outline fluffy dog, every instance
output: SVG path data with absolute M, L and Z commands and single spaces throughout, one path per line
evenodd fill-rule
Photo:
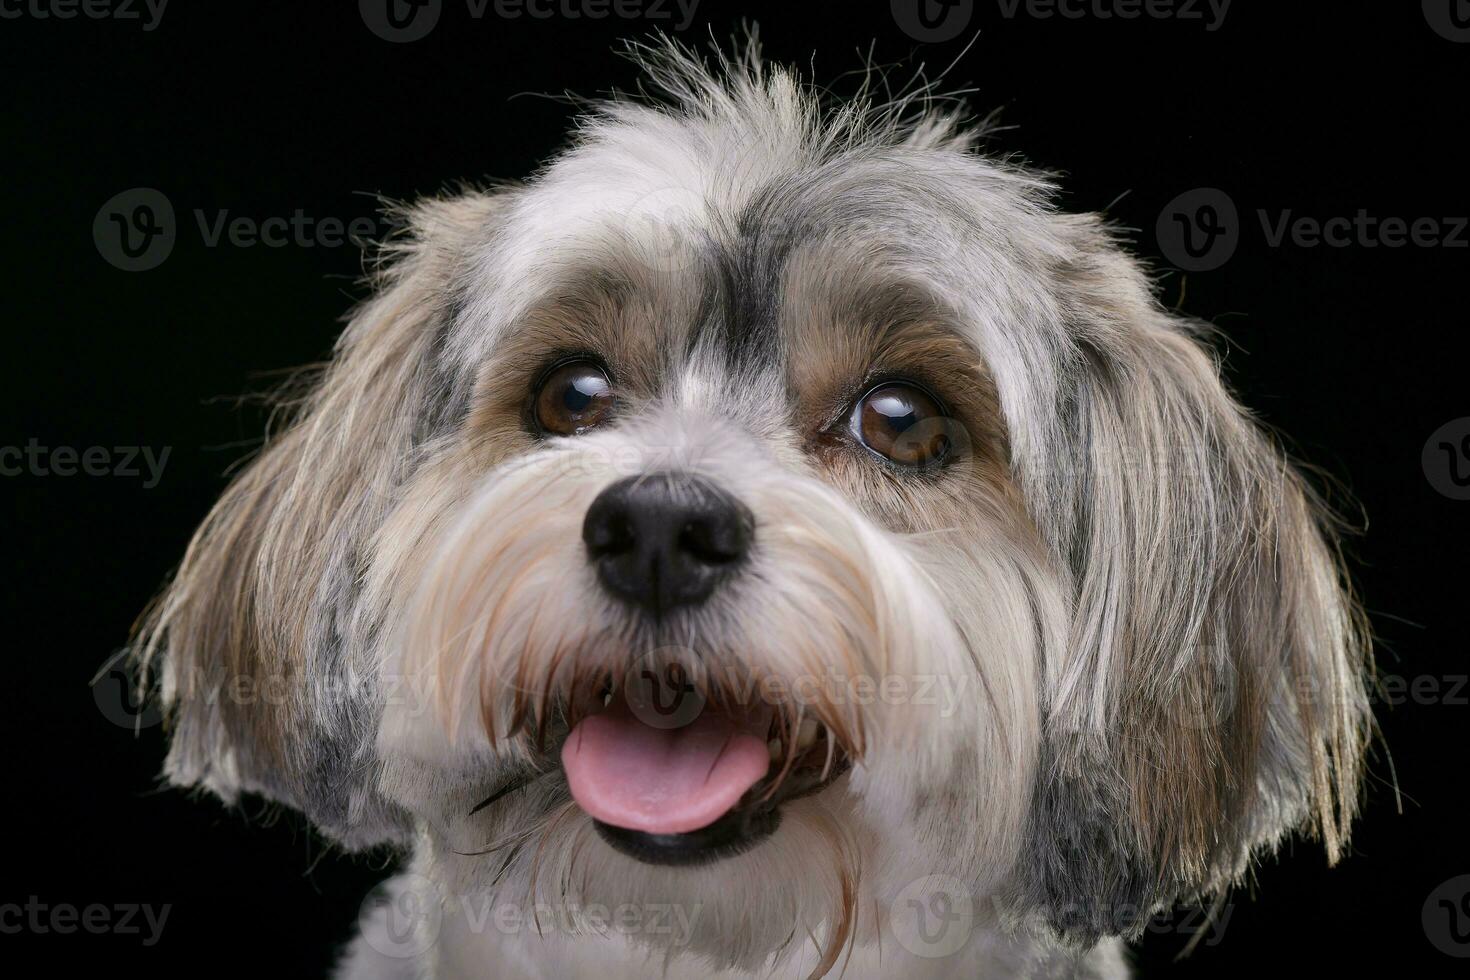
M 1309 832 L 1338 857 L 1355 811 L 1366 732 L 1366 644 L 1325 509 L 1275 442 L 1229 397 L 1201 327 L 1160 308 L 1148 278 L 1098 216 L 1058 213 L 1047 178 L 975 152 L 978 135 L 920 92 L 828 107 L 790 73 L 764 67 L 754 45 L 712 65 L 666 43 L 636 51 L 658 95 L 615 99 L 586 113 L 571 145 L 529 182 L 416 203 L 309 397 L 212 509 L 136 642 L 169 710 L 168 780 L 234 799 L 251 792 L 300 811 L 341 846 L 401 848 L 404 870 L 370 903 L 340 969 L 345 977 L 1124 977 L 1124 944 L 1157 910 L 1218 895 L 1289 832 Z

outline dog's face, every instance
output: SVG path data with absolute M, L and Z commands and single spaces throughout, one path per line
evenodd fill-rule
M 1335 855 L 1353 809 L 1365 721 L 1358 626 L 1315 504 L 1280 452 L 1229 399 L 1193 328 L 1157 307 L 1144 276 L 1093 217 L 1056 214 L 1044 181 L 979 157 L 946 119 L 849 110 L 823 119 L 789 77 L 739 65 L 721 80 L 668 53 L 654 66 L 677 96 L 674 107 L 612 106 L 586 124 L 581 141 L 528 185 L 424 203 L 299 418 L 230 486 L 146 628 L 174 717 L 169 776 L 228 797 L 252 790 L 293 805 L 349 846 L 420 839 L 419 866 L 458 893 L 504 885 L 584 903 L 686 902 L 705 910 L 690 947 L 720 963 L 754 965 L 787 948 L 796 922 L 834 951 L 863 928 L 855 910 L 932 873 L 960 880 L 1007 922 L 1039 923 L 1084 942 L 1137 929 L 1159 904 L 1227 886 L 1257 849 L 1296 827 L 1319 831 Z

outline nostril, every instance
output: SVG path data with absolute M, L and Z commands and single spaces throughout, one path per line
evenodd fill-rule
M 621 554 L 629 551 L 636 545 L 636 535 L 627 513 L 613 508 L 602 508 L 599 513 L 589 513 L 589 519 L 584 523 L 583 535 L 585 543 L 591 556 L 597 558 Z
M 749 529 L 738 513 L 716 514 L 709 518 L 697 519 L 686 522 L 678 534 L 677 545 L 683 551 L 708 564 L 728 564 L 742 558 L 748 549 Z

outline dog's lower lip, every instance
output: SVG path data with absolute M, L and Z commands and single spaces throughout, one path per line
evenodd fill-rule
M 599 834 L 613 849 L 644 863 L 668 866 L 696 866 L 710 863 L 745 852 L 765 839 L 779 826 L 781 816 L 778 807 L 768 806 L 751 811 L 732 810 L 709 826 L 681 834 L 655 834 L 618 827 L 594 819 L 593 823 Z

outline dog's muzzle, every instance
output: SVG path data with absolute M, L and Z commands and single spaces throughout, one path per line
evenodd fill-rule
M 621 686 L 607 690 L 602 709 L 577 721 L 562 748 L 562 761 L 572 795 L 610 846 L 643 862 L 658 864 L 696 864 L 739 853 L 768 836 L 779 825 L 781 803 L 817 790 L 845 769 L 846 758 L 833 751 L 821 726 L 764 705 L 697 700 L 687 717 L 668 709 L 667 700 L 698 696 L 679 679 L 650 673 L 624 678 Z M 707 601 L 744 564 L 754 541 L 755 523 L 751 512 L 730 494 L 699 477 L 654 473 L 623 479 L 606 487 L 589 507 L 582 529 L 588 557 L 604 590 L 655 620 Z

